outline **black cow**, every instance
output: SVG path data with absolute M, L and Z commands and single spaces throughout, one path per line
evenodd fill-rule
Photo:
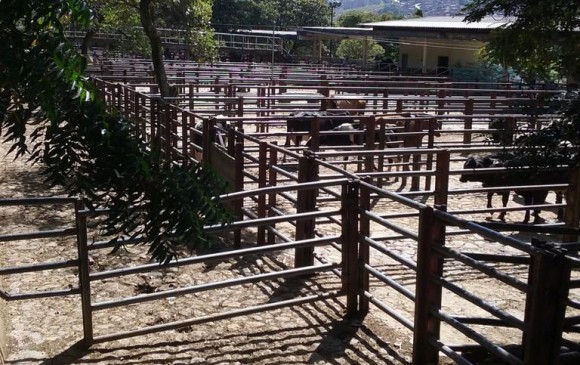
M 481 182 L 483 187 L 511 187 L 536 184 L 543 185 L 564 183 L 568 182 L 568 171 L 562 171 L 550 172 L 549 174 L 541 173 L 533 175 L 500 171 L 501 172 L 495 172 L 476 174 L 465 174 L 460 177 L 460 182 L 474 181 Z M 498 193 L 502 198 L 502 202 L 504 209 L 507 205 L 509 195 L 511 190 L 524 198 L 524 205 L 536 205 L 543 204 L 549 192 L 549 189 L 528 190 L 524 190 L 514 188 Z M 509 160 L 503 161 L 502 157 L 492 154 L 484 156 L 469 156 L 464 164 L 464 169 L 470 169 L 504 167 L 511 162 Z M 535 223 L 541 222 L 540 209 L 535 209 L 533 214 Z M 494 192 L 488 192 L 487 197 L 487 208 L 492 208 L 492 199 Z M 530 211 L 526 210 L 525 217 L 522 223 L 528 223 L 530 218 Z M 557 197 L 557 201 L 561 202 L 562 196 L 560 191 L 556 191 Z M 500 220 L 504 221 L 506 212 L 502 211 L 499 216 Z M 561 219 L 562 213 L 558 212 L 558 218 Z
M 286 122 L 287 126 L 287 132 L 291 133 L 294 132 L 311 132 L 312 120 L 317 117 L 321 117 L 319 127 L 319 131 L 328 131 L 334 129 L 339 125 L 346 122 L 355 122 L 351 119 L 347 118 L 331 118 L 334 117 L 346 117 L 350 115 L 349 113 L 337 111 L 332 112 L 322 111 L 314 111 L 310 112 L 299 112 L 290 114 L 290 115 Z M 289 147 L 291 139 L 294 139 L 295 148 L 299 146 L 302 140 L 302 135 L 288 135 L 286 139 L 285 147 Z

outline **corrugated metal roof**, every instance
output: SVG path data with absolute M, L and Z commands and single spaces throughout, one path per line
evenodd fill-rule
M 372 28 L 377 30 L 388 29 L 396 29 L 400 30 L 407 29 L 435 29 L 458 30 L 491 30 L 510 23 L 511 19 L 503 17 L 487 17 L 478 22 L 468 23 L 463 21 L 464 17 L 462 16 L 455 16 L 451 17 L 445 16 L 434 16 L 432 17 L 413 18 L 398 20 L 394 20 L 361 24 L 362 26 Z

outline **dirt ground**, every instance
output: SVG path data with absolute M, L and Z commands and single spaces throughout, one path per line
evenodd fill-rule
M 344 320 L 345 304 L 343 299 L 332 299 L 281 309 L 99 344 L 87 350 L 78 345 L 83 333 L 79 296 L 8 302 L 0 302 L 0 312 L 7 321 L 5 364 L 387 364 L 410 364 L 412 333 L 379 310 L 373 310 L 362 320 Z M 171 297 L 146 304 L 95 312 L 95 335 L 212 314 L 219 310 L 233 310 L 266 302 L 270 303 L 316 292 L 338 290 L 340 283 L 335 275 L 329 273 L 303 279 L 245 284 L 241 288 L 189 294 L 179 298 Z M 281 251 L 272 255 L 229 260 L 212 266 L 196 265 L 183 269 L 166 269 L 155 273 L 131 275 L 118 279 L 107 279 L 93 284 L 94 301 L 104 301 L 142 293 L 154 292 L 209 282 L 269 272 L 292 266 L 292 252 Z M 0 234 L 70 227 L 75 223 L 70 206 L 0 208 Z M 20 264 L 76 258 L 75 238 L 60 238 L 17 241 L 0 245 L 0 261 L 4 267 Z M 60 195 L 61 191 L 47 188 L 38 174 L 38 168 L 5 156 L 6 146 L 0 144 L 0 198 Z M 463 285 L 519 318 L 523 316 L 520 296 L 515 296 L 513 290 L 460 265 L 451 265 L 446 268 L 446 276 L 459 286 Z M 67 268 L 36 274 L 20 274 L 0 277 L 0 287 L 12 293 L 77 287 L 76 268 Z M 135 247 L 112 255 L 106 250 L 91 252 L 92 270 L 96 271 L 147 262 L 146 247 Z M 510 249 L 488 242 L 477 236 L 450 237 L 449 244 L 453 248 L 474 252 L 511 253 Z M 412 304 L 401 295 L 373 281 L 371 292 L 379 299 L 397 307 L 412 320 Z M 410 288 L 415 284 L 412 272 L 391 260 L 376 257 L 372 263 Z M 476 316 L 484 313 L 447 292 L 442 307 L 456 315 Z M 484 206 L 484 194 L 450 197 L 449 209 L 465 209 Z M 508 329 L 483 326 L 480 331 L 500 343 L 515 343 L 520 334 Z M 385 246 L 411 259 L 416 259 L 416 252 L 407 240 L 387 240 Z M 464 343 L 466 339 L 448 326 L 442 329 L 442 338 L 449 343 Z M 526 269 L 514 264 L 502 264 L 500 268 L 524 280 L 527 276 Z M 328 248 L 316 252 L 332 262 L 339 262 L 339 255 Z M 400 208 L 378 200 L 374 207 L 385 212 L 400 211 Z M 542 215 L 549 221 L 556 220 L 553 211 Z M 509 217 L 515 221 L 521 219 L 519 213 L 510 213 Z M 475 214 L 466 218 L 485 219 L 487 215 Z M 459 187 L 458 176 L 453 176 L 451 184 Z M 247 232 L 247 243 L 251 244 L 252 232 Z M 321 229 L 336 230 L 336 225 Z M 216 252 L 225 247 L 216 246 Z

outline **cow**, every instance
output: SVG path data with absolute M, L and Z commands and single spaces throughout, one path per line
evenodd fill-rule
M 379 126 L 382 122 L 386 125 L 385 129 L 386 133 L 387 147 L 408 148 L 417 148 L 421 147 L 423 139 L 427 134 L 431 127 L 433 117 L 429 114 L 419 114 L 403 113 L 401 114 L 394 114 L 378 115 L 375 120 Z M 409 165 L 410 155 L 406 154 L 399 157 L 392 158 L 389 160 L 403 162 L 403 171 L 410 171 Z M 436 120 L 433 134 L 436 138 L 440 136 L 441 122 Z M 402 186 L 406 185 L 406 177 L 402 178 Z
M 518 189 L 517 186 L 528 185 L 532 182 L 539 185 L 558 184 L 568 182 L 568 171 L 555 171 L 548 174 L 542 173 L 535 173 L 532 175 L 519 173 L 511 173 L 503 171 L 478 174 L 463 174 L 460 178 L 460 182 L 476 181 L 482 183 L 482 187 L 508 187 L 508 190 L 497 193 L 502 197 L 502 204 L 505 209 L 509 199 L 511 189 L 518 195 L 524 197 L 524 206 L 544 204 L 550 189 L 539 188 L 536 190 L 526 190 Z M 464 164 L 464 169 L 470 169 L 504 167 L 512 163 L 509 156 L 502 156 L 492 154 L 488 155 L 473 155 L 468 157 Z M 535 223 L 541 222 L 540 209 L 535 209 L 533 213 Z M 487 192 L 487 208 L 492 208 L 492 199 L 494 192 Z M 530 219 L 530 210 L 526 209 L 523 223 L 529 223 Z M 562 191 L 556 191 L 556 202 L 562 202 Z M 498 217 L 501 221 L 505 221 L 506 212 L 502 211 Z M 562 219 L 562 210 L 558 211 L 558 219 Z
M 337 109 L 342 110 L 346 110 L 349 114 L 354 115 L 364 115 L 365 109 L 366 109 L 367 101 L 363 99 L 353 98 L 338 98 L 332 97 L 323 100 L 322 104 L 324 110 Z
M 224 132 L 231 126 L 230 122 L 225 119 L 228 118 L 222 115 L 219 115 L 215 117 L 214 116 L 216 128 L 214 138 L 214 142 L 224 147 L 227 145 L 226 135 Z M 193 139 L 193 143 L 203 149 L 206 146 L 203 146 L 203 120 L 199 120 L 194 123 Z M 195 156 L 198 160 L 200 156 Z

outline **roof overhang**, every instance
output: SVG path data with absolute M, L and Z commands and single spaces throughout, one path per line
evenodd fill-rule
M 491 31 L 511 24 L 511 19 L 502 17 L 487 17 L 478 22 L 467 23 L 463 21 L 463 17 L 431 17 L 415 18 L 368 23 L 360 24 L 372 30 L 377 37 L 392 38 L 407 38 L 411 37 L 426 38 L 448 39 L 469 40 L 475 40 L 486 41 Z
M 362 39 L 366 37 L 373 37 L 373 29 L 369 28 L 338 27 L 304 27 L 297 30 L 299 40 L 322 40 L 345 39 L 351 38 L 356 39 Z

